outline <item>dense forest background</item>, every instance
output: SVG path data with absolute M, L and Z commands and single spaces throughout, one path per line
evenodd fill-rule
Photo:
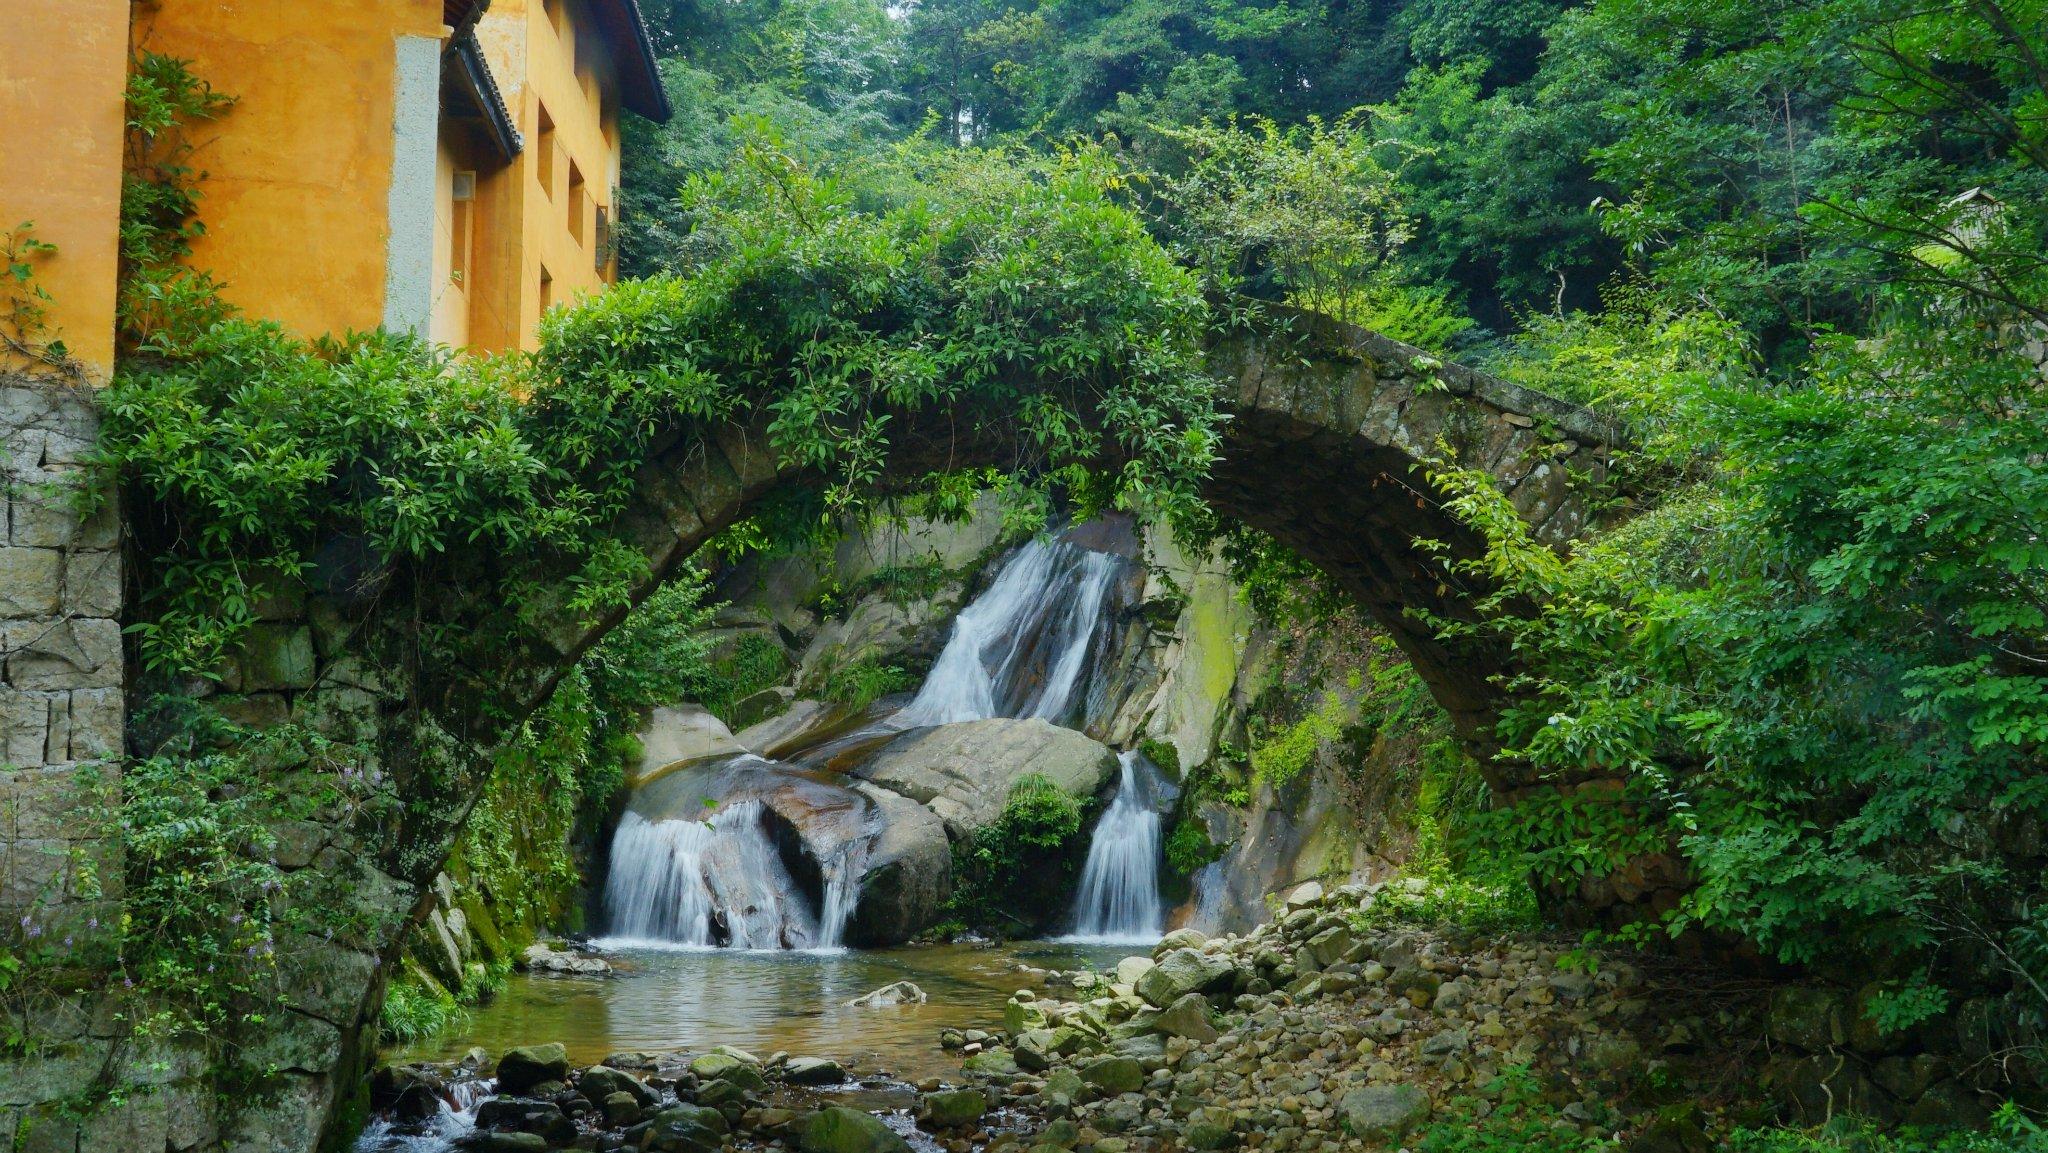
M 2042 810 L 2048 803 L 2048 480 L 2041 341 L 2048 299 L 2048 7 L 2035 0 L 1517 1 L 931 0 L 895 8 L 862 0 L 647 0 L 678 114 L 665 128 L 638 124 L 628 149 L 626 263 L 633 272 L 686 271 L 725 255 L 708 224 L 768 160 L 846 189 L 852 204 L 917 198 L 916 181 L 1049 163 L 1084 166 L 1219 297 L 1289 298 L 1619 416 L 1637 437 L 1627 465 L 1657 496 L 1620 512 L 1626 527 L 1567 560 L 1530 545 L 1491 489 L 1447 463 L 1435 479 L 1494 545 L 1482 565 L 1503 591 L 1493 630 L 1526 655 L 1499 753 L 1567 780 L 1594 775 L 1625 781 L 1619 796 L 1561 793 L 1474 821 L 1476 843 L 1561 892 L 1673 845 L 1699 882 L 1689 898 L 1626 933 L 1725 933 L 1781 961 L 1841 966 L 1883 978 L 1872 1015 L 1899 1029 L 1990 994 L 2035 1029 L 2048 1002 L 2048 898 L 2041 889 Z M 1544 606 L 1533 620 L 1508 614 L 1511 602 Z

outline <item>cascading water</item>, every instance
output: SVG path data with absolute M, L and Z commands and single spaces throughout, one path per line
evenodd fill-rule
M 873 833 L 866 801 L 817 772 L 747 755 L 691 766 L 642 787 L 615 833 L 604 900 L 611 934 L 619 941 L 757 949 L 838 947 L 854 911 Z M 1083 719 L 1092 674 L 1102 654 L 1124 563 L 1118 556 L 1052 538 L 1021 546 L 1004 564 L 995 581 L 957 617 L 945 648 L 913 702 L 882 725 L 852 737 L 890 736 L 906 728 L 1003 717 L 1073 724 Z M 711 820 L 694 819 L 706 798 L 720 802 Z M 1157 857 L 1157 816 L 1150 829 L 1151 856 Z M 792 874 L 793 866 L 810 882 L 810 897 Z M 1159 917 L 1155 893 L 1150 916 L 1155 937 Z
M 928 726 L 999 717 L 1044 719 L 1056 724 L 1070 722 L 1085 694 L 1087 676 L 1098 650 L 1097 635 L 1122 564 L 1118 557 L 1053 539 L 1037 539 L 1019 549 L 1005 564 L 994 583 L 958 615 L 946 645 L 914 700 L 893 719 L 899 726 Z
M 722 945 L 741 949 L 838 948 L 857 893 L 858 863 L 845 851 L 824 867 L 822 909 L 814 913 L 788 870 L 767 825 L 766 807 L 756 799 L 727 802 L 709 822 L 674 819 L 650 821 L 631 811 L 623 817 L 614 839 L 604 901 L 612 935 L 617 939 L 703 947 Z
M 1074 931 L 1068 940 L 1116 944 L 1147 944 L 1159 940 L 1163 927 L 1163 909 L 1158 887 L 1161 805 L 1171 800 L 1170 785 L 1142 754 L 1134 750 L 1120 755 L 1120 778 L 1117 793 L 1096 826 L 1074 907 Z

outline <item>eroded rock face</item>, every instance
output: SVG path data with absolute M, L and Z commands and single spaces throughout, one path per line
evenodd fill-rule
M 930 809 L 901 795 L 866 783 L 855 788 L 873 803 L 881 827 L 869 849 L 855 912 L 847 930 L 848 943 L 862 947 L 876 947 L 901 943 L 937 920 L 951 888 L 951 850 L 944 823 Z
M 693 704 L 654 708 L 648 724 L 638 736 L 643 756 L 630 774 L 628 783 L 636 789 L 682 765 L 712 757 L 731 756 L 745 751 L 725 724 L 706 710 Z
M 1071 796 L 1083 799 L 1095 797 L 1117 772 L 1117 755 L 1105 745 L 1084 735 L 1040 720 L 989 719 L 911 731 L 883 748 L 855 773 L 875 785 L 924 804 L 943 821 L 948 834 L 957 840 L 998 819 L 1012 786 L 1027 773 L 1041 774 Z

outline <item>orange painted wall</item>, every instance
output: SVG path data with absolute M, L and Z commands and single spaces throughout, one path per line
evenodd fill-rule
M 597 208 L 612 209 L 619 168 L 616 81 L 612 57 L 577 0 L 496 0 L 478 25 L 478 38 L 518 120 L 526 147 L 513 165 L 493 179 L 514 185 L 489 190 L 502 217 L 515 214 L 520 226 L 517 244 L 500 235 L 489 242 L 496 268 L 488 299 L 473 304 L 471 336 L 476 347 L 534 349 L 542 306 L 542 269 L 551 277 L 550 301 L 562 305 L 608 284 L 608 273 L 597 269 Z M 584 176 L 580 194 L 571 200 L 571 164 Z M 543 107 L 553 124 L 552 138 L 545 141 L 539 127 Z M 581 240 L 572 233 L 570 213 L 581 215 Z M 543 165 L 543 151 L 552 152 L 552 163 Z M 496 319 L 480 324 L 484 312 Z
M 206 173 L 199 210 L 208 234 L 195 244 L 191 263 L 223 281 L 225 297 L 249 315 L 274 319 L 300 335 L 374 329 L 383 322 L 396 81 L 395 46 L 398 36 L 441 37 L 439 0 L 322 0 L 318 3 L 280 3 L 275 0 L 171 0 L 137 6 L 133 31 L 138 46 L 190 60 L 194 71 L 238 102 L 224 117 L 195 131 L 194 164 Z
M 59 250 L 38 262 L 37 281 L 53 298 L 47 323 L 96 379 L 103 381 L 112 365 L 119 198 L 129 17 L 129 0 L 37 0 L 11 7 L 0 29 L 0 231 L 33 219 L 38 238 L 56 244 Z

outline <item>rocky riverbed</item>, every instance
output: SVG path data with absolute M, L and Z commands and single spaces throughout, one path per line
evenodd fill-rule
M 1177 1153 L 1182 1150 L 1252 1149 L 1309 1153 L 1416 1147 L 1434 1127 L 1484 1124 L 1493 1116 L 1540 1117 L 1545 1132 L 1616 1141 L 1633 1153 L 1706 1153 L 1731 1125 L 1766 1122 L 1777 1109 L 1853 1109 L 1919 1125 L 1982 1120 L 1974 1093 L 1957 1067 L 1927 1053 L 1859 1051 L 1834 994 L 1817 987 L 1707 982 L 1674 961 L 1640 965 L 1578 953 L 1559 941 L 1522 935 L 1480 939 L 1374 921 L 1375 887 L 1351 886 L 1327 893 L 1313 883 L 1293 891 L 1266 927 L 1216 940 L 1187 929 L 1170 934 L 1148 953 L 1077 971 L 1016 966 L 1018 990 L 984 1028 L 946 1027 L 934 1040 L 959 1059 L 959 1076 L 910 1082 L 852 1075 L 831 1060 L 719 1048 L 706 1053 L 614 1054 L 602 1066 L 573 1070 L 559 1044 L 509 1051 L 495 1062 L 495 1095 L 474 1109 L 474 1132 L 452 1134 L 455 1147 L 498 1151 L 783 1149 L 812 1153 L 1064 1153 Z M 480 1052 L 455 1069 L 414 1067 L 382 1073 L 378 1097 L 392 1141 L 439 1126 L 466 1096 L 448 1083 L 481 1077 L 488 1059 Z

